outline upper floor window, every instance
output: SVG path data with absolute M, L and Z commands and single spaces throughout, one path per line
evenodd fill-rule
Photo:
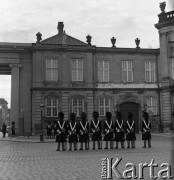
M 148 97 L 146 103 L 147 101 L 147 112 L 149 112 L 151 110 L 154 116 L 155 115 L 157 114 L 157 98 L 153 97 Z
M 58 99 L 56 98 L 46 98 L 46 116 L 49 117 L 57 117 L 58 115 Z
M 83 81 L 83 60 L 79 59 L 73 59 L 72 62 L 72 81 Z
M 109 82 L 109 61 L 98 61 L 98 78 L 99 82 Z
M 109 112 L 110 110 L 110 98 L 99 98 L 99 115 L 101 116 L 105 116 L 106 112 Z
M 133 72 L 132 61 L 122 61 L 122 74 L 123 82 L 133 82 Z
M 171 67 L 172 69 L 172 79 L 174 79 L 174 58 L 172 58 L 172 63 L 171 61 L 172 65 Z
M 145 64 L 145 81 L 148 82 L 155 82 L 155 62 L 151 61 L 146 61 Z
M 174 41 L 174 33 L 170 33 L 169 36 L 169 41 Z
M 46 80 L 49 81 L 58 81 L 58 60 L 56 59 L 46 59 Z
M 84 112 L 84 99 L 80 98 L 72 98 L 72 112 L 76 114 L 77 117 L 80 117 L 82 112 Z

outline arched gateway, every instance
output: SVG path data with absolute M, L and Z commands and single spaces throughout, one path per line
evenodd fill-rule
M 140 105 L 136 103 L 132 102 L 127 102 L 120 104 L 119 107 L 122 114 L 122 117 L 125 123 L 126 123 L 126 122 L 128 119 L 128 112 L 132 112 L 133 114 L 133 118 L 135 122 L 136 130 L 137 134 L 140 130 L 140 117 L 139 113 L 140 115 L 139 111 Z

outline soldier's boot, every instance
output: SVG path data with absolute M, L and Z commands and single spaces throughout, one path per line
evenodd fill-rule
M 70 143 L 69 146 L 69 151 L 73 150 L 72 149 L 72 143 Z
M 127 148 L 130 148 L 130 141 L 127 141 Z
M 91 149 L 95 150 L 95 141 L 93 141 L 93 148 Z
M 146 148 L 146 140 L 144 140 L 144 144 L 143 148 Z
M 118 142 L 116 142 L 116 146 L 115 149 L 118 149 Z
M 100 141 L 97 141 L 98 149 L 100 149 Z
M 151 147 L 151 140 L 148 140 L 148 147 Z
M 123 150 L 124 148 L 124 142 L 121 142 L 121 146 Z
M 98 141 L 98 149 L 102 149 L 102 141 Z
M 62 142 L 62 151 L 65 151 L 65 144 L 66 143 Z
M 132 141 L 131 144 L 132 148 L 135 148 L 135 141 Z
M 110 141 L 110 149 L 113 149 L 113 141 Z
M 104 149 L 108 149 L 108 141 L 106 141 L 106 144 Z
M 89 140 L 87 143 L 87 149 L 89 150 L 90 149 L 89 144 Z
M 86 150 L 90 149 L 88 147 L 88 142 L 85 142 L 85 150 Z
M 60 142 L 58 142 L 57 151 L 60 151 Z
M 83 150 L 83 143 L 81 141 L 81 146 L 79 150 Z
M 77 143 L 75 141 L 74 146 L 74 150 L 77 150 Z

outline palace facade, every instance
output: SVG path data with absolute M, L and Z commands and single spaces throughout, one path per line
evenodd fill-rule
M 36 43 L 0 43 L 0 74 L 12 74 L 11 91 L 11 112 L 10 116 L 11 120 L 16 122 L 18 134 L 36 133 L 40 133 L 41 125 L 41 116 L 43 121 L 43 126 L 48 121 L 56 121 L 59 111 L 63 111 L 65 115 L 66 120 L 71 112 L 75 112 L 78 120 L 82 111 L 86 112 L 90 121 L 92 118 L 92 112 L 95 110 L 99 112 L 101 121 L 105 116 L 105 112 L 110 111 L 115 119 L 115 113 L 118 109 L 122 112 L 124 121 L 127 121 L 127 113 L 131 111 L 133 113 L 136 124 L 137 132 L 141 131 L 142 111 L 146 110 L 149 113 L 154 131 L 171 130 L 174 126 L 173 124 L 174 102 L 174 11 L 166 13 L 161 7 L 161 14 L 159 14 L 159 22 L 154 26 L 159 30 L 160 44 L 160 49 L 144 49 L 139 47 L 140 42 L 139 38 L 135 39 L 135 48 L 120 48 L 115 46 L 115 37 L 111 38 L 111 47 L 97 47 L 92 44 L 92 38 L 89 34 L 85 43 L 65 33 L 63 22 L 59 22 L 57 27 L 58 33 L 53 36 L 43 40 L 40 32 L 36 34 L 37 39 Z

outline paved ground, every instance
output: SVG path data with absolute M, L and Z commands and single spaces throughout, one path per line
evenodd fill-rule
M 137 168 L 137 174 L 138 172 L 138 163 L 150 163 L 151 159 L 155 159 L 153 160 L 160 165 L 157 169 L 156 167 L 155 175 L 161 170 L 160 166 L 163 163 L 169 163 L 172 167 L 172 175 L 174 171 L 174 165 L 172 161 L 172 149 L 173 151 L 172 143 L 174 140 L 173 136 L 161 134 L 156 134 L 158 135 L 153 135 L 152 148 L 143 149 L 142 146 L 141 136 L 137 134 L 136 149 L 128 149 L 120 150 L 122 149 L 107 150 L 101 149 L 103 150 L 74 151 L 70 152 L 70 151 L 57 152 L 56 149 L 57 144 L 54 142 L 47 141 L 44 143 L 38 143 L 38 138 L 37 141 L 30 138 L 30 142 L 26 140 L 19 142 L 12 141 L 7 138 L 5 142 L 1 136 L 0 139 L 0 180 L 101 180 L 101 158 L 123 158 L 118 167 L 121 173 L 128 168 L 124 167 L 127 162 L 133 162 Z M 144 179 L 150 179 L 149 174 L 149 169 L 145 169 Z M 118 179 L 114 173 L 113 175 L 113 179 Z M 23 138 L 17 138 L 20 139 L 25 139 Z M 103 145 L 104 148 L 104 142 Z

